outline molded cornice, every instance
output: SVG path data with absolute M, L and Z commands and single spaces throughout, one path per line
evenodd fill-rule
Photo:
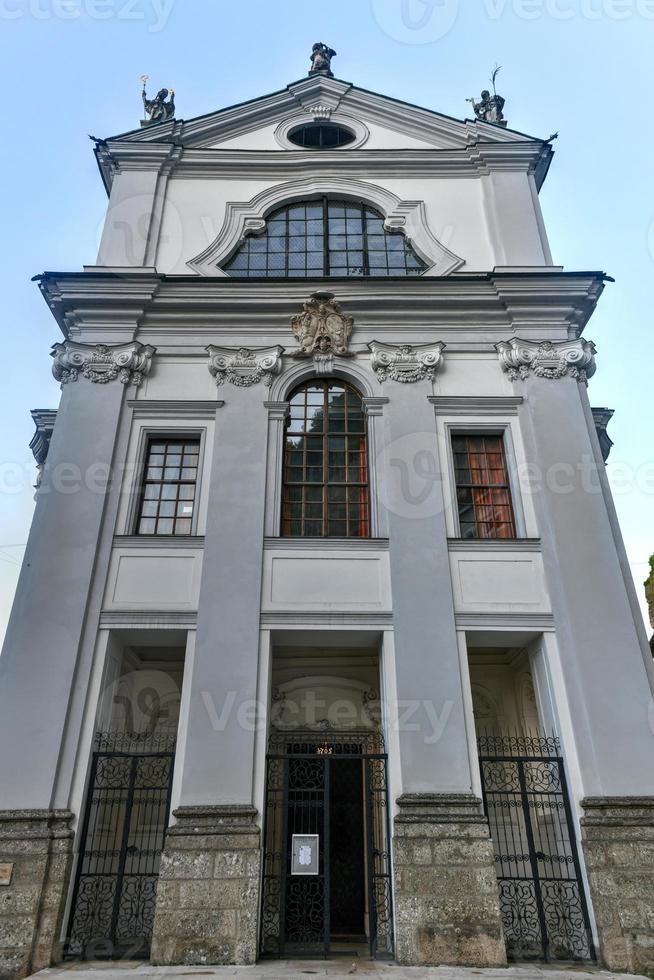
M 434 178 L 473 178 L 496 171 L 524 172 L 533 174 L 540 189 L 553 154 L 551 146 L 537 141 L 497 144 L 480 142 L 453 148 L 372 150 L 354 149 L 330 151 L 282 150 L 275 151 L 231 149 L 186 148 L 179 145 L 130 143 L 113 140 L 97 147 L 96 154 L 105 185 L 109 192 L 116 172 L 131 170 L 164 170 L 178 178 L 221 177 L 225 179 L 241 179 L 245 172 L 249 178 L 285 180 L 301 177 L 328 177 L 336 172 L 342 177 L 371 177 L 380 179 L 393 177 Z
M 206 336 L 203 347 L 214 338 L 217 329 L 227 336 L 248 336 L 248 346 L 257 346 L 256 338 L 288 334 L 288 322 L 312 291 L 329 289 L 356 320 L 357 328 L 368 333 L 366 340 L 376 339 L 374 333 L 392 332 L 391 342 L 396 342 L 399 332 L 403 341 L 407 331 L 440 330 L 440 338 L 451 344 L 452 333 L 466 336 L 477 348 L 481 340 L 490 345 L 514 336 L 556 340 L 573 339 L 581 334 L 604 288 L 605 276 L 599 272 L 562 273 L 558 272 L 455 274 L 446 277 L 385 279 L 243 280 L 216 277 L 148 275 L 136 271 L 119 274 L 88 270 L 81 273 L 47 273 L 39 277 L 41 289 L 63 331 L 107 341 L 166 334 L 179 337 Z

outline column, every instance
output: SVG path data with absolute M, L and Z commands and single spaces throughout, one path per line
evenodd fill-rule
M 389 404 L 384 408 L 385 427 L 383 453 L 385 502 L 388 513 L 402 793 L 397 801 L 399 811 L 394 822 L 394 872 L 398 961 L 408 965 L 451 964 L 489 966 L 506 964 L 492 848 L 480 801 L 474 794 L 450 570 L 441 473 L 446 461 L 439 459 L 434 411 L 428 400 L 429 389 L 425 384 L 388 383 Z
M 189 701 L 188 724 L 182 750 L 179 800 L 162 859 L 151 955 L 153 964 L 214 963 L 244 964 L 256 962 L 260 853 L 260 835 L 253 799 L 259 660 L 259 633 L 265 513 L 268 416 L 263 404 L 265 388 L 256 382 L 246 387 L 228 383 L 223 390 L 224 405 L 217 413 L 205 547 Z

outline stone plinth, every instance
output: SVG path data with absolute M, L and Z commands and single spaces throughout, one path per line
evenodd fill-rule
M 0 863 L 3 873 L 2 880 L 10 884 L 0 884 L 0 980 L 18 980 L 59 961 L 61 954 L 60 936 L 72 859 L 72 832 L 70 825 L 73 814 L 67 810 L 0 810 Z
M 177 823 L 168 830 L 161 864 L 151 952 L 151 962 L 159 965 L 194 964 L 251 964 L 257 961 L 257 921 L 260 867 L 260 833 L 255 821 L 256 809 L 250 806 L 215 805 L 211 806 L 183 806 L 173 812 Z
M 493 853 L 488 826 L 479 800 L 473 796 L 454 794 L 405 794 L 398 799 L 399 812 L 394 825 L 394 863 L 397 961 L 404 965 L 435 965 L 444 964 L 486 967 L 507 965 Z
M 596 797 L 585 799 L 582 803 L 585 815 L 582 820 L 582 839 L 591 896 L 598 931 L 600 960 L 609 970 L 654 974 L 654 797 Z

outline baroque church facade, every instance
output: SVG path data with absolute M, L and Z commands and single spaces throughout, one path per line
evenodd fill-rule
M 504 121 L 458 120 L 364 90 L 331 76 L 331 50 L 317 47 L 310 76 L 262 98 L 185 121 L 143 95 L 150 123 L 95 145 L 109 204 L 97 261 L 80 272 L 44 272 L 38 284 L 63 334 L 51 353 L 62 392 L 58 411 L 36 410 L 33 446 L 41 471 L 34 519 L 0 667 L 0 953 L 2 976 L 14 980 L 63 958 L 148 957 L 156 964 L 226 963 L 347 953 L 415 964 L 504 965 L 506 958 L 598 962 L 618 971 L 654 969 L 654 671 L 605 473 L 607 410 L 592 410 L 588 393 L 598 354 L 584 332 L 607 281 L 603 273 L 566 271 L 552 259 L 538 196 L 553 157 L 551 143 L 513 131 Z

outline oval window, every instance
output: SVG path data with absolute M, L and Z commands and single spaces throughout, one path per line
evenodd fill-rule
M 322 123 L 299 126 L 291 130 L 288 135 L 288 139 L 296 145 L 305 148 L 335 148 L 348 145 L 356 139 L 355 133 L 345 127 L 334 124 Z

